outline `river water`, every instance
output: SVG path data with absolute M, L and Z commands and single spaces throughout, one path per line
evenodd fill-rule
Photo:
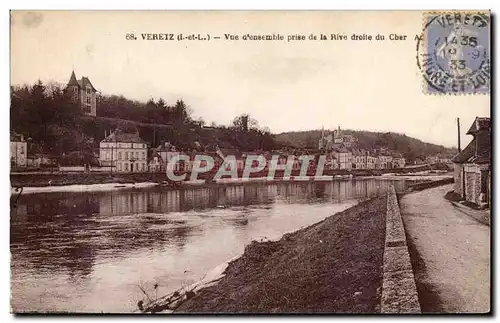
M 206 272 L 223 262 L 242 253 L 246 244 L 253 240 L 276 239 L 287 233 L 312 224 L 354 205 L 361 200 L 383 194 L 393 183 L 398 191 L 413 182 L 404 180 L 360 179 L 347 181 L 231 185 L 168 190 L 156 188 L 88 193 L 53 193 L 21 195 L 17 207 L 11 210 L 10 246 L 11 250 L 11 305 L 14 312 L 36 311 L 51 312 L 55 311 L 113 313 L 134 311 L 138 300 L 145 298 L 140 286 L 152 297 L 160 296 L 201 279 Z

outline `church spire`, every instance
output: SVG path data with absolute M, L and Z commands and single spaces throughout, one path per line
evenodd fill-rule
M 79 85 L 77 80 L 75 74 L 74 70 L 73 70 L 68 83 L 68 86 L 77 86 Z

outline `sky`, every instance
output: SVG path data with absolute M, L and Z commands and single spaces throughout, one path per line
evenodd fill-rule
M 135 11 L 12 11 L 11 16 L 11 84 L 32 84 L 37 80 L 67 83 L 73 68 L 77 77 L 88 76 L 96 89 L 105 94 L 114 94 L 144 101 L 161 97 L 171 104 L 181 97 L 191 108 L 195 118 L 202 117 L 207 123 L 228 124 L 239 114 L 248 113 L 273 132 L 336 128 L 404 133 L 425 141 L 450 147 L 457 145 L 456 117 L 460 118 L 462 126 L 462 145 L 473 139 L 465 134 L 476 116 L 490 117 L 490 97 L 486 95 L 431 95 L 424 93 L 422 73 L 417 67 L 415 35 L 422 33 L 422 11 L 393 12 L 386 11 L 368 12 L 353 11 L 263 12 L 245 12 L 201 11 L 197 12 Z M 212 37 L 210 41 L 176 41 L 142 40 L 142 33 L 207 34 Z M 327 40 L 286 41 L 288 35 L 316 35 L 345 34 L 350 40 Z M 267 34 L 278 33 L 286 38 L 282 41 L 243 41 L 242 34 Z M 385 41 L 351 40 L 353 34 L 385 35 Z M 390 33 L 407 36 L 405 40 L 388 40 Z M 225 40 L 225 34 L 240 35 L 240 40 Z M 134 33 L 138 40 L 126 40 L 126 33 Z

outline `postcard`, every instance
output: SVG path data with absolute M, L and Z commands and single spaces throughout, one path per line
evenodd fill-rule
M 11 312 L 15 314 L 210 314 L 301 313 L 360 314 L 491 313 L 490 224 L 491 192 L 491 12 L 478 10 L 370 11 L 10 11 L 10 193 Z

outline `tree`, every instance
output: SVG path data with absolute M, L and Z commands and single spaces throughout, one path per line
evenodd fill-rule
M 258 121 L 250 116 L 249 114 L 243 114 L 239 116 L 238 116 L 234 119 L 232 123 L 232 127 L 237 131 L 242 131 L 246 132 L 253 129 L 253 130 L 257 130 L 258 128 Z

